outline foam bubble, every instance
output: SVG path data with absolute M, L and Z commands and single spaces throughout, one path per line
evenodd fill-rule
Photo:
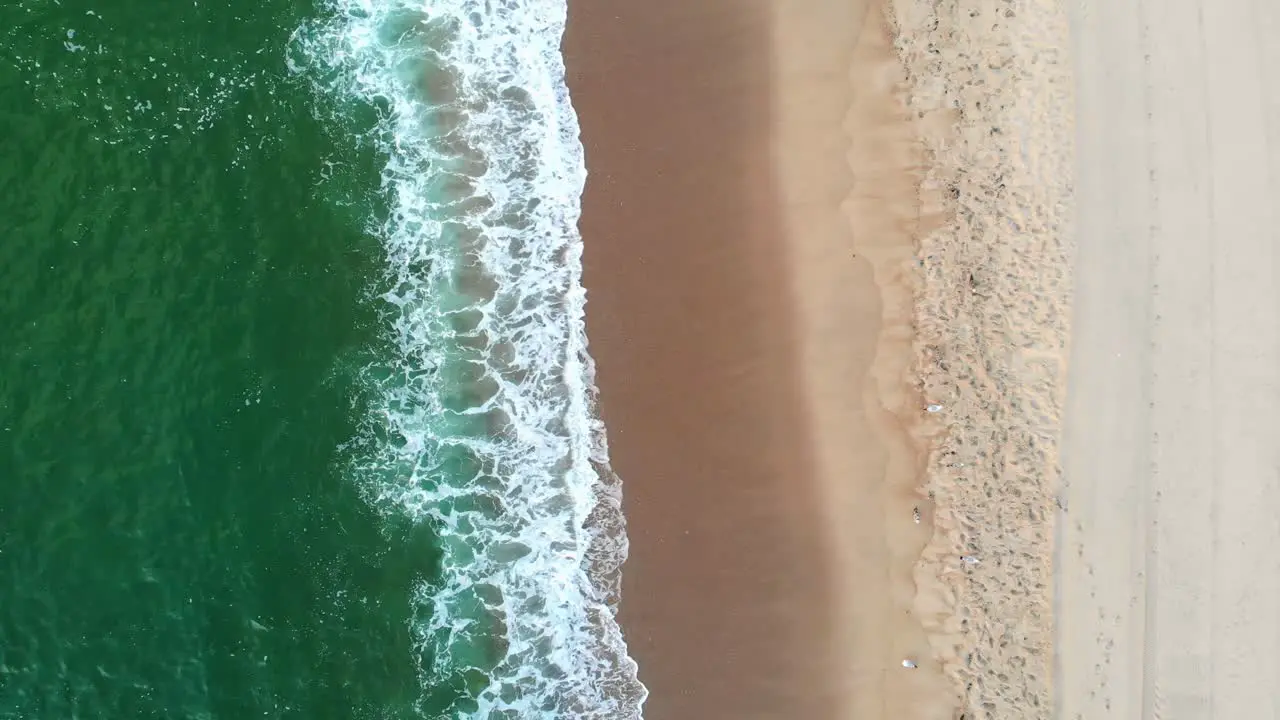
M 379 298 L 387 309 L 387 357 L 361 373 L 372 397 L 361 435 L 348 448 L 352 473 L 378 508 L 437 526 L 443 539 L 442 582 L 419 591 L 420 670 L 425 687 L 477 683 L 455 709 L 481 717 L 638 718 L 645 694 L 614 617 L 626 541 L 617 480 L 608 467 L 604 429 L 595 412 L 594 368 L 586 346 L 578 216 L 586 169 L 558 48 L 566 17 L 562 0 L 331 0 L 329 20 L 296 33 L 288 65 L 311 76 L 329 92 L 365 100 L 381 110 L 378 136 L 389 160 L 382 176 L 392 211 L 375 230 L 384 242 L 388 266 Z

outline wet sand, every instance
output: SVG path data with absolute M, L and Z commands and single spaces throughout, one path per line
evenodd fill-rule
M 614 467 L 623 479 L 631 552 L 624 571 L 621 623 L 650 694 L 646 718 L 778 717 L 785 709 L 800 717 L 829 717 L 833 588 L 828 545 L 818 518 L 823 504 L 804 442 L 808 423 L 800 402 L 781 222 L 770 156 L 769 21 L 766 3 L 710 2 L 597 3 L 572 2 L 565 49 L 570 85 L 582 127 L 589 168 L 583 218 L 589 332 Z
M 800 4 L 757 0 L 658 0 L 642 4 L 571 3 L 565 54 L 590 169 L 583 214 L 589 330 L 614 467 L 622 477 L 632 552 L 625 568 L 621 622 L 650 694 L 647 718 L 951 718 L 952 693 L 913 613 L 913 566 L 930 532 L 928 507 L 918 489 L 923 457 L 906 424 L 921 411 L 904 375 L 910 359 L 910 288 L 899 265 L 911 263 L 919 160 L 909 152 L 911 126 L 892 91 L 894 59 L 881 17 L 848 0 Z M 907 657 L 919 658 L 920 670 L 903 669 Z

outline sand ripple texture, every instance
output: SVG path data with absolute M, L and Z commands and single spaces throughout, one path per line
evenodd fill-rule
M 935 503 L 934 532 L 917 567 L 917 607 L 946 674 L 958 685 L 966 720 L 1046 717 L 1051 711 L 1053 615 L 1052 561 L 1058 472 L 1059 417 L 1063 403 L 1070 292 L 1070 210 L 1073 107 L 1066 18 L 1058 3 L 1042 0 L 892 0 L 889 11 L 897 50 L 907 72 L 907 107 L 921 117 L 945 111 L 955 119 L 950 132 L 922 139 L 928 161 L 920 192 L 942 196 L 950 220 L 919 239 L 919 273 L 916 298 L 916 370 L 926 402 L 941 407 L 922 415 L 922 434 L 932 437 L 927 491 Z

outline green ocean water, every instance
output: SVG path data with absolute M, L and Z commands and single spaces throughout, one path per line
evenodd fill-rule
M 127 0 L 18 0 L 0 5 L 0 273 L 0 719 L 163 719 L 638 718 L 645 695 L 615 619 L 626 533 L 601 425 L 594 414 L 593 366 L 586 352 L 577 213 L 585 169 L 558 48 L 566 11 L 561 0 L 193 0 L 158 4 Z
M 418 718 L 424 712 L 410 629 L 412 588 L 435 571 L 436 539 L 424 524 L 387 528 L 342 475 L 335 455 L 353 433 L 351 367 L 376 337 L 376 307 L 362 300 L 383 258 L 365 220 L 379 211 L 377 153 L 337 123 L 318 121 L 313 90 L 284 71 L 284 48 L 291 32 L 318 8 L 287 0 L 155 3 L 130 0 L 28 1 L 0 6 L 0 131 L 6 150 L 0 168 L 0 707 L 0 718 Z

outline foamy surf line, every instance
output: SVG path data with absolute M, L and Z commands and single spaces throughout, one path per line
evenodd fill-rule
M 376 506 L 388 514 L 430 524 L 442 535 L 442 579 L 420 587 L 417 603 L 418 666 L 424 688 L 463 688 L 444 716 L 487 718 L 638 718 L 645 695 L 615 619 L 620 567 L 627 550 L 617 479 L 609 469 L 603 427 L 595 412 L 594 368 L 586 348 L 580 238 L 576 228 L 586 171 L 559 50 L 567 10 L 562 0 L 333 0 L 327 19 L 296 33 L 291 63 L 312 74 L 324 92 L 365 101 L 379 109 L 378 142 L 389 159 L 382 180 L 391 203 L 389 218 L 372 229 L 384 242 L 388 266 L 378 297 L 386 309 L 386 352 L 360 374 L 370 394 L 360 436 L 347 447 L 350 472 Z

